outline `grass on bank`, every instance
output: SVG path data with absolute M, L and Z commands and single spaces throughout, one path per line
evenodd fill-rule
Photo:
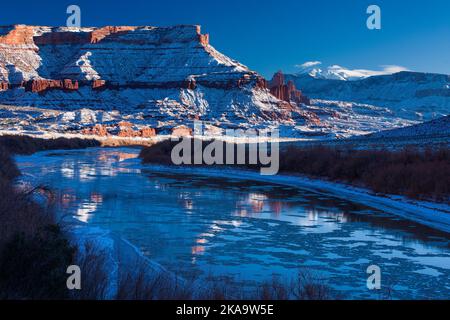
M 57 149 L 78 149 L 97 145 L 95 141 L 79 139 L 75 140 L 62 138 L 53 140 L 36 139 L 24 136 L 0 136 L 0 299 L 63 299 L 69 297 L 66 287 L 66 268 L 73 263 L 76 249 L 71 246 L 56 221 L 52 206 L 35 202 L 33 191 L 19 189 L 14 186 L 14 179 L 21 175 L 13 159 L 13 154 L 31 154 L 37 151 Z
M 28 136 L 21 136 L 5 135 L 0 137 L 0 146 L 7 150 L 12 154 L 16 154 L 29 155 L 39 151 L 52 150 L 56 150 L 81 149 L 91 147 L 100 147 L 100 142 L 92 139 L 68 138 L 45 139 L 39 138 L 35 138 Z
M 145 269 L 134 268 L 138 273 L 130 274 L 126 274 L 122 276 L 119 283 L 118 300 L 330 300 L 338 298 L 328 285 L 321 280 L 315 277 L 309 272 L 300 272 L 291 279 L 284 279 L 279 276 L 273 276 L 272 279 L 257 284 L 252 288 L 244 289 L 240 286 L 210 277 L 202 280 L 198 279 L 190 279 L 182 283 L 174 283 L 163 275 L 156 276 L 149 280 L 147 275 Z
M 61 227 L 56 221 L 52 206 L 35 201 L 33 192 L 16 188 L 13 181 L 21 174 L 13 160 L 13 154 L 31 154 L 38 151 L 58 149 L 76 149 L 97 146 L 98 142 L 84 139 L 66 139 L 62 138 L 53 140 L 37 139 L 24 136 L 1 136 L 0 141 L 0 300 L 5 299 L 23 300 L 28 299 L 46 300 L 51 299 L 105 299 L 107 294 L 109 269 L 105 252 L 99 252 L 94 246 L 86 245 L 82 255 L 79 249 L 71 245 Z M 276 278 L 260 284 L 253 292 L 243 292 L 241 288 L 232 287 L 221 281 L 214 280 L 203 282 L 201 286 L 197 285 L 198 279 L 175 283 L 166 275 L 155 275 L 149 274 L 148 268 L 137 266 L 128 272 L 123 272 L 120 277 L 116 299 L 126 300 L 181 299 L 310 299 L 318 300 L 333 298 L 330 289 L 319 281 L 302 276 L 286 282 Z M 66 286 L 67 276 L 66 272 L 68 265 L 78 264 L 82 272 L 82 291 L 69 291 Z
M 318 146 L 305 149 L 290 147 L 283 151 L 280 156 L 280 171 L 285 172 L 291 172 L 341 182 L 349 183 L 356 186 L 366 187 L 378 193 L 403 195 L 415 199 L 449 202 L 450 196 L 450 152 L 449 148 L 430 149 L 405 148 L 397 151 L 381 150 L 354 150 L 350 148 L 337 148 Z
M 280 173 L 305 175 L 309 177 L 324 179 L 331 181 L 347 183 L 356 186 L 368 188 L 378 193 L 404 195 L 414 199 L 450 202 L 450 151 L 446 146 L 439 149 L 431 149 L 405 148 L 397 151 L 385 150 L 358 150 L 346 147 L 313 146 L 303 147 L 289 146 L 280 150 L 279 159 L 279 165 Z M 167 140 L 149 147 L 143 148 L 140 155 L 144 163 L 172 165 L 171 152 L 177 142 Z M 203 149 L 213 141 L 196 141 Z M 227 143 L 222 141 L 224 153 L 224 164 L 226 156 Z M 262 165 L 245 165 L 245 167 L 255 169 Z M 246 159 L 248 159 L 248 144 L 246 150 Z M 233 146 L 236 155 L 237 146 Z M 193 138 L 191 144 L 195 144 Z

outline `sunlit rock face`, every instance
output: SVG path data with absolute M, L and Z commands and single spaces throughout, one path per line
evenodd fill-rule
M 38 107 L 63 111 L 73 111 L 87 109 L 106 112 L 117 111 L 129 121 L 154 127 L 174 127 L 196 119 L 208 121 L 219 126 L 262 126 L 282 124 L 293 125 L 298 121 L 304 123 L 307 117 L 295 108 L 286 107 L 286 102 L 271 94 L 266 81 L 262 76 L 215 50 L 210 44 L 209 35 L 202 34 L 199 26 L 187 25 L 168 27 L 130 27 L 74 28 L 15 25 L 0 28 L 0 104 Z M 71 127 L 77 127 L 76 123 L 71 123 Z
M 302 94 L 302 92 L 296 88 L 295 84 L 291 81 L 286 81 L 284 74 L 279 70 L 273 77 L 269 84 L 270 92 L 276 97 L 281 100 L 285 101 L 289 103 L 302 104 L 311 104 L 308 98 Z

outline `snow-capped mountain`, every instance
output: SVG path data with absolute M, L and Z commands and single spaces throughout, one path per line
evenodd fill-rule
M 25 124 L 38 126 L 36 119 L 54 129 L 81 128 L 82 124 L 76 121 L 78 115 L 73 116 L 73 112 L 86 115 L 91 110 L 91 116 L 82 119 L 94 119 L 98 122 L 125 120 L 160 128 L 172 127 L 196 119 L 206 121 L 221 127 L 232 126 L 262 126 L 306 124 L 314 115 L 303 112 L 299 104 L 271 93 L 268 83 L 262 76 L 236 61 L 220 53 L 209 44 L 209 35 L 200 33 L 200 26 L 188 25 L 169 27 L 125 27 L 75 28 L 14 25 L 0 28 L 0 104 L 32 107 L 45 110 L 37 117 L 22 119 Z M 20 112 L 20 109 L 9 109 L 9 112 Z
M 383 66 L 383 70 L 375 71 L 376 70 L 358 69 L 350 69 L 337 65 L 333 65 L 323 68 L 321 61 L 312 61 L 299 65 L 295 66 L 300 70 L 295 74 L 299 76 L 304 75 L 308 75 L 316 79 L 326 79 L 333 80 L 352 81 L 359 80 L 373 76 L 380 75 L 386 75 L 396 73 L 403 71 L 408 71 L 407 69 L 402 67 L 396 66 Z
M 74 28 L 15 25 L 0 28 L 0 130 L 25 132 L 66 132 L 104 134 L 119 131 L 121 135 L 142 136 L 169 132 L 181 125 L 190 125 L 193 120 L 203 120 L 214 130 L 230 128 L 280 128 L 282 136 L 324 138 L 345 137 L 413 124 L 418 117 L 409 118 L 391 107 L 404 103 L 415 102 L 439 102 L 434 113 L 439 114 L 442 108 L 448 110 L 448 77 L 414 74 L 412 81 L 401 72 L 385 79 L 378 76 L 352 81 L 321 79 L 318 71 L 284 76 L 280 71 L 269 81 L 240 63 L 222 54 L 210 45 L 208 34 L 202 34 L 199 26 L 187 25 L 168 27 L 130 27 Z M 355 79 L 357 75 L 337 68 L 327 70 L 338 78 Z M 423 115 L 430 113 L 430 103 L 425 103 Z M 351 84 L 349 88 L 340 87 L 344 83 Z M 420 106 L 415 105 L 415 113 L 420 112 Z
M 333 74 L 343 76 L 339 80 L 322 77 L 317 73 L 311 72 L 285 75 L 287 81 L 292 81 L 297 87 L 301 88 L 304 94 L 311 98 L 318 99 L 352 102 L 372 105 L 390 110 L 395 116 L 415 121 L 426 121 L 450 114 L 450 75 L 424 73 L 404 71 L 392 74 L 365 76 L 360 79 L 352 78 L 350 74 L 339 71 Z M 353 81 L 341 81 L 351 79 Z

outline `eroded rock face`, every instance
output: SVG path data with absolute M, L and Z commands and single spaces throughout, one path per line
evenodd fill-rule
M 209 45 L 209 35 L 201 33 L 200 26 L 178 26 L 161 28 L 153 27 L 109 26 L 98 28 L 61 28 L 16 25 L 7 27 L 0 27 L 0 43 L 13 47 L 0 48 L 0 53 L 5 53 L 4 57 L 0 56 L 0 65 L 4 65 L 5 70 L 0 70 L 6 82 L 11 72 L 20 73 L 23 81 L 42 79 L 58 81 L 62 79 L 76 80 L 93 88 L 104 87 L 106 82 L 117 88 L 177 88 L 195 90 L 197 82 L 204 86 L 215 88 L 236 88 L 246 84 L 258 85 L 262 78 L 253 71 L 221 54 Z M 35 54 L 24 59 L 21 53 L 31 48 Z M 53 84 L 37 84 L 37 86 L 56 88 L 60 86 Z M 17 48 L 17 45 L 28 45 L 28 47 Z M 14 52 L 6 52 L 14 48 Z
M 93 80 L 92 83 L 92 87 L 93 89 L 98 90 L 105 89 L 106 87 L 106 81 L 104 80 Z
M 139 130 L 140 134 L 140 137 L 147 138 L 153 137 L 156 136 L 156 130 L 153 128 L 143 128 Z
M 90 42 L 91 33 L 83 33 L 66 31 L 64 32 L 47 32 L 37 36 L 33 37 L 34 44 L 38 46 L 51 45 L 65 45 L 69 44 L 74 45 L 80 45 L 85 44 Z
M 137 130 L 135 130 L 131 127 L 121 127 L 118 133 L 119 138 L 120 137 L 133 137 L 150 138 L 156 136 L 156 130 L 152 128 L 144 128 Z
M 82 130 L 82 134 L 89 135 L 94 135 L 104 137 L 109 135 L 106 126 L 99 124 L 97 124 L 91 128 L 87 128 Z
M 0 44 L 11 45 L 34 45 L 33 37 L 34 33 L 34 26 L 16 25 L 18 26 L 12 26 L 0 27 L 0 34 L 5 33 L 2 35 L 0 35 Z
M 139 132 L 132 129 L 133 128 L 126 127 L 122 127 L 118 133 L 117 135 L 120 137 L 139 137 Z
M 274 74 L 271 81 L 270 82 L 270 87 L 280 87 L 284 85 L 285 85 L 285 81 L 284 74 L 281 72 L 283 71 L 278 71 L 278 72 Z
M 83 129 L 80 133 L 87 135 L 94 135 L 102 137 L 114 135 L 121 137 L 134 138 L 132 137 L 150 138 L 156 136 L 156 129 L 148 127 L 144 127 L 140 129 L 135 129 L 134 125 L 130 122 L 122 121 L 115 125 L 111 125 L 97 124 L 92 127 Z
M 119 128 L 129 128 L 133 127 L 133 124 L 131 122 L 127 121 L 122 121 L 118 123 Z
M 199 34 L 199 38 L 200 44 L 204 45 L 205 46 L 209 45 L 209 34 Z
M 122 114 L 132 115 L 141 112 L 140 119 L 146 119 L 148 127 L 155 127 L 161 121 L 176 125 L 185 124 L 198 118 L 212 123 L 223 122 L 232 125 L 241 124 L 245 126 L 264 125 L 268 123 L 283 122 L 292 123 L 291 114 L 295 109 L 289 110 L 285 103 L 306 101 L 294 85 L 279 81 L 278 86 L 271 87 L 262 76 L 215 50 L 209 43 L 209 35 L 201 33 L 200 26 L 183 26 L 169 27 L 149 27 L 110 26 L 99 28 L 76 28 L 33 26 L 20 26 L 0 27 L 0 103 L 6 104 L 35 106 L 59 110 L 117 110 Z M 135 135 L 134 131 L 124 130 L 123 135 Z M 24 87 L 26 94 L 15 94 Z
M 291 80 L 286 84 L 285 78 L 283 73 L 279 70 L 273 77 L 269 84 L 270 92 L 276 97 L 281 100 L 288 102 L 294 102 L 297 104 L 311 104 L 308 98 L 302 94 L 302 92 L 296 88 L 295 84 Z
M 113 34 L 117 34 L 126 33 L 130 31 L 134 31 L 138 27 L 128 26 L 107 26 L 105 27 L 100 28 L 93 30 L 90 34 L 90 43 L 97 43 L 104 39 L 105 38 Z
M 77 80 L 73 81 L 68 79 L 60 80 L 37 79 L 31 80 L 23 83 L 25 90 L 31 92 L 36 93 L 40 93 L 52 89 L 59 89 L 71 91 L 78 90 L 79 86 Z
M 186 137 L 191 136 L 193 135 L 193 131 L 192 129 L 185 126 L 180 126 L 173 128 L 171 134 L 173 135 L 171 136 L 182 137 Z

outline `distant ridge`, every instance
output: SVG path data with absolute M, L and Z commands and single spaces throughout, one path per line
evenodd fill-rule
M 388 138 L 411 137 L 418 137 L 441 136 L 450 135 L 450 115 L 443 117 L 430 121 L 419 124 L 401 128 L 397 129 L 387 130 L 367 135 L 363 137 L 372 138 Z
M 285 75 L 286 81 L 293 81 L 297 88 L 300 88 L 305 95 L 312 99 L 319 99 L 363 103 L 390 109 L 397 116 L 415 121 L 427 121 L 450 114 L 450 75 L 405 71 L 396 73 L 385 75 L 376 75 L 350 81 L 345 81 L 334 79 L 317 78 L 308 74 L 291 74 Z

